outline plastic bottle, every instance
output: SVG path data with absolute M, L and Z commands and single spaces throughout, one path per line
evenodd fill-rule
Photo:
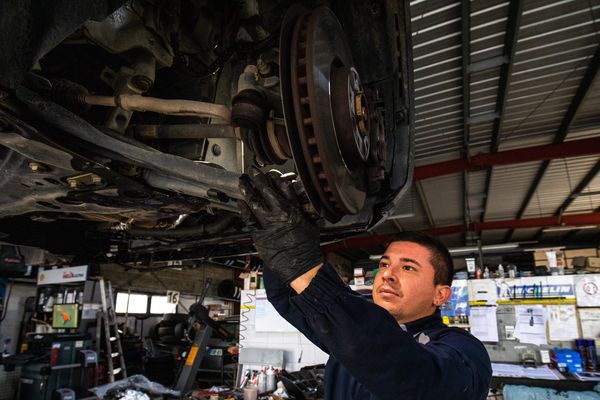
M 266 374 L 266 381 L 267 391 L 270 392 L 275 390 L 276 389 L 276 385 L 275 372 L 273 367 L 272 365 L 267 369 Z
M 589 340 L 585 340 L 586 352 L 586 364 L 587 370 L 592 371 L 596 371 L 597 367 L 597 354 L 596 350 L 595 341 L 594 339 L 587 339 Z
M 500 278 L 504 278 L 505 274 L 504 268 L 502 264 L 499 264 L 498 267 L 498 277 Z
M 258 376 L 258 392 L 261 393 L 265 393 L 267 390 L 267 376 L 265 372 L 265 371 L 264 367 L 260 372 Z
M 482 275 L 481 277 L 482 273 L 481 268 L 478 267 L 476 270 L 475 279 L 481 279 Z
M 488 267 L 486 266 L 483 273 L 483 278 L 485 279 L 489 279 L 490 277 L 490 272 Z

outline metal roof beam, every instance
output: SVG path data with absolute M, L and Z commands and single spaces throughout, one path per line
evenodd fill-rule
M 561 241 L 565 242 L 569 240 L 575 235 L 582 230 L 578 229 L 577 230 L 573 230 L 571 231 L 561 238 Z M 600 207 L 599 207 L 595 209 L 594 212 L 599 213 L 600 213 Z
M 583 191 L 592 181 L 600 171 L 600 160 L 596 162 L 596 163 L 573 190 L 569 196 L 556 210 L 553 215 L 558 216 L 562 215 L 571 204 L 577 197 L 577 195 L 581 194 Z M 535 241 L 542 235 L 543 231 L 539 231 L 535 236 Z
M 493 153 L 480 154 L 470 157 L 470 159 L 465 158 L 457 159 L 415 167 L 414 169 L 413 180 L 418 181 L 424 179 L 468 171 L 477 171 L 490 167 L 500 165 L 509 165 L 537 161 L 557 159 L 599 154 L 600 152 L 600 137 L 592 137 L 592 138 L 568 141 L 562 143 L 527 147 Z
M 494 120 L 490 149 L 491 153 L 497 152 L 498 146 L 499 134 L 501 130 L 503 117 L 506 105 L 508 94 L 510 80 L 514 63 L 514 58 L 516 50 L 522 15 L 523 3 L 521 0 L 511 0 L 509 5 L 508 14 L 504 44 L 503 56 L 508 58 L 507 62 L 501 65 L 500 77 L 496 105 L 496 111 L 498 114 L 498 118 Z M 490 168 L 487 173 L 485 186 L 486 196 L 481 214 L 480 220 L 483 221 L 487 210 L 491 181 L 491 175 L 492 171 Z
M 554 215 L 558 216 L 563 214 L 566 210 L 577 197 L 577 195 L 581 194 L 583 191 L 592 181 L 600 171 L 600 160 L 596 162 L 596 163 L 573 190 L 569 196 L 561 205 L 555 212 Z
M 506 106 L 511 76 L 514 63 L 514 58 L 517 45 L 518 34 L 520 27 L 523 5 L 523 1 L 519 0 L 511 0 L 509 5 L 507 26 L 506 31 L 504 45 L 504 53 L 503 57 L 507 57 L 508 61 L 501 66 L 500 78 L 496 106 L 496 111 L 500 116 L 494 123 L 491 146 L 491 152 L 496 152 L 498 149 L 498 139 L 502 124 L 502 119 Z
M 581 105 L 588 94 L 591 87 L 598 74 L 600 67 L 600 46 L 598 46 L 592 59 L 585 73 L 566 113 L 556 134 L 553 143 L 556 144 L 563 143 L 567 135 Z M 541 165 L 517 213 L 516 218 L 521 218 L 523 215 L 535 193 L 549 165 L 549 161 L 544 161 Z M 510 230 L 505 237 L 506 242 L 511 241 L 514 230 Z
M 414 187 L 416 188 L 418 197 L 425 212 L 428 222 L 431 227 L 435 227 L 436 225 L 425 193 L 423 188 L 420 182 L 416 181 L 414 183 Z
M 495 221 L 488 221 L 470 224 L 471 225 L 464 224 L 442 227 L 426 229 L 422 232 L 435 236 L 439 236 L 464 232 L 469 231 L 476 231 L 517 228 L 557 227 L 566 225 L 575 226 L 581 226 L 593 224 L 600 224 L 600 211 L 591 213 L 575 214 L 560 216 L 554 216 L 522 219 Z M 326 253 L 359 248 L 370 248 L 374 246 L 387 244 L 395 239 L 395 234 L 386 234 L 382 235 L 373 235 L 349 238 L 322 246 L 322 251 Z
M 464 157 L 470 161 L 470 73 L 469 69 L 470 65 L 470 13 L 470 0 L 461 0 L 461 43 L 462 79 L 463 111 L 463 141 Z M 467 225 L 471 222 L 469 198 L 469 182 L 468 171 L 463 172 L 463 220 Z M 462 241 L 466 245 L 467 238 L 466 233 Z

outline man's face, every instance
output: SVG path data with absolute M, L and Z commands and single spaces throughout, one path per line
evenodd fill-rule
M 379 264 L 379 270 L 374 281 L 373 292 L 374 302 L 385 309 L 400 323 L 407 323 L 431 315 L 437 307 L 445 303 L 450 295 L 450 288 L 445 285 L 434 285 L 434 268 L 430 261 L 430 250 L 418 244 L 410 242 L 393 242 L 388 247 Z

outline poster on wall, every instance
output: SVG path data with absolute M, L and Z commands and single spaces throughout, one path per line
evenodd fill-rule
M 579 338 L 576 309 L 575 305 L 547 305 L 549 339 L 552 341 L 570 341 Z
M 582 333 L 582 337 L 587 338 L 600 338 L 600 308 L 582 308 L 578 310 Z
M 497 306 L 478 306 L 471 308 L 470 322 L 471 328 L 471 333 L 481 341 L 484 342 L 498 342 L 499 338 L 498 331 L 498 326 L 496 321 L 497 313 Z
M 475 302 L 482 303 L 489 305 L 496 305 L 498 297 L 497 291 L 498 292 L 496 284 L 494 280 L 490 279 L 482 279 L 478 280 L 468 280 L 469 290 L 469 298 L 471 302 Z
M 546 329 L 547 315 L 545 307 L 541 305 L 520 305 L 515 306 L 516 324 L 514 335 L 521 343 L 528 343 L 538 345 L 547 344 Z
M 588 276 L 579 276 L 575 277 L 575 289 L 577 301 L 577 306 L 582 307 L 600 307 L 600 275 L 590 275 Z
M 452 317 L 468 316 L 470 312 L 469 305 L 469 297 L 467 280 L 453 280 L 451 287 L 452 291 L 450 299 L 445 304 L 440 307 L 441 315 L 444 316 L 454 318 Z

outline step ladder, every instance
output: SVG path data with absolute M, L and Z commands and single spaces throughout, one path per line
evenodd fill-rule
M 101 309 L 97 314 L 96 343 L 97 353 L 100 357 L 101 345 L 101 334 L 104 330 L 107 374 L 110 383 L 115 382 L 115 376 L 121 374 L 121 378 L 126 378 L 127 376 L 121 341 L 117 325 L 113 296 L 112 287 L 110 282 L 105 282 L 103 278 L 99 278 L 99 282 L 101 298 Z M 115 360 L 118 360 L 119 367 L 115 368 Z

